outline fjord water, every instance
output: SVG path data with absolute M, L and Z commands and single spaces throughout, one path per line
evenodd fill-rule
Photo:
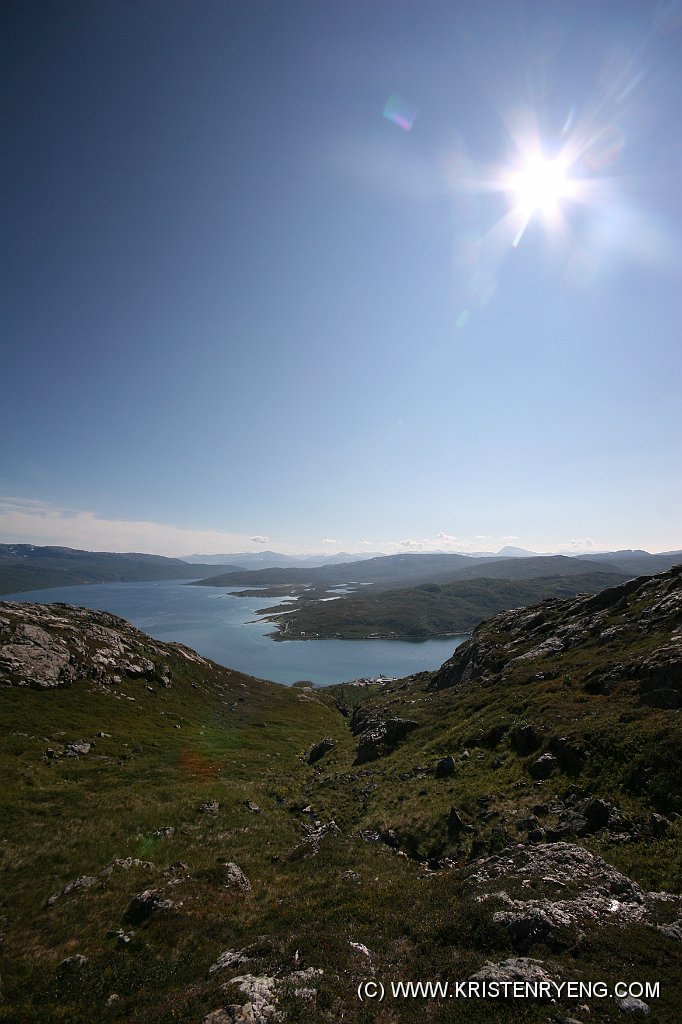
M 262 597 L 235 597 L 235 588 L 194 587 L 186 585 L 187 581 L 155 581 L 157 582 L 92 584 L 53 588 L 5 595 L 1 599 L 44 603 L 61 602 L 111 612 L 127 619 L 134 625 L 158 640 L 181 642 L 219 663 L 254 676 L 288 684 L 305 679 L 323 685 L 380 675 L 405 676 L 417 671 L 438 668 L 465 639 L 466 635 L 420 641 L 382 640 L 353 641 L 329 639 L 274 642 L 267 635 L 275 630 L 273 624 L 257 619 L 257 609 L 277 604 L 277 599 Z

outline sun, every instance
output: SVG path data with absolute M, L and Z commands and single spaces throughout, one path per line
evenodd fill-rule
M 562 200 L 570 197 L 572 190 L 572 184 L 568 176 L 568 168 L 566 162 L 560 158 L 548 159 L 540 154 L 534 154 L 528 158 L 522 167 L 510 175 L 505 188 L 511 196 L 513 204 L 519 207 L 528 218 L 538 211 L 549 218 L 557 212 Z

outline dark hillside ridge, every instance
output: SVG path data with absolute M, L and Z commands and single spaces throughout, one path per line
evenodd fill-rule
M 274 636 L 277 641 L 335 637 L 345 639 L 390 638 L 414 639 L 468 633 L 483 620 L 502 610 L 521 607 L 549 597 L 564 598 L 583 593 L 594 593 L 625 579 L 618 571 L 583 571 L 555 575 L 515 579 L 476 577 L 443 582 L 430 582 L 388 590 L 367 588 L 332 601 L 309 600 L 303 593 L 294 607 L 264 609 L 267 618 L 278 626 L 280 632 Z
M 549 556 L 511 557 L 500 559 L 490 559 L 460 568 L 450 575 L 441 577 L 433 577 L 434 582 L 486 579 L 517 581 L 547 578 L 552 576 L 565 578 L 584 575 L 587 567 L 591 572 L 618 575 L 622 572 L 619 567 L 606 561 L 593 560 L 586 564 L 574 557 L 561 555 L 547 555 Z
M 196 585 L 220 586 L 263 586 L 277 584 L 293 584 L 328 585 L 355 582 L 361 583 L 394 584 L 399 581 L 426 580 L 437 574 L 454 572 L 473 561 L 471 555 L 428 553 L 424 554 L 402 554 L 376 557 L 351 563 L 307 568 L 296 568 L 292 567 L 230 572 L 199 581 Z
M 64 547 L 23 544 L 0 544 L 0 594 L 8 594 L 39 589 L 80 584 L 111 582 L 138 582 L 171 579 L 190 579 L 225 570 L 225 566 L 191 565 L 179 559 L 142 553 L 94 552 Z

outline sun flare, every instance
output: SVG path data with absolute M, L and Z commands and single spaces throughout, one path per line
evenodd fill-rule
M 521 207 L 528 216 L 539 211 L 549 216 L 556 211 L 562 199 L 568 198 L 571 193 L 571 182 L 567 175 L 567 167 L 565 162 L 559 158 L 549 160 L 538 153 L 527 160 L 524 166 L 509 177 L 507 188 L 515 204 Z

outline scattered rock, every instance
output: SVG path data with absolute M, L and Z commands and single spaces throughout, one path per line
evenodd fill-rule
M 169 899 L 165 898 L 160 890 L 150 889 L 137 894 L 132 900 L 126 913 L 126 919 L 135 924 L 143 923 L 152 915 L 160 911 L 172 910 L 176 905 Z
M 169 865 L 163 872 L 163 876 L 166 877 L 176 878 L 182 875 L 187 875 L 189 871 L 189 866 L 187 863 L 180 861 L 176 861 Z
M 327 823 L 317 822 L 311 825 L 301 822 L 302 826 L 306 834 L 304 840 L 284 855 L 284 860 L 296 860 L 317 855 L 322 841 L 334 836 L 341 835 L 340 830 L 333 820 Z M 376 843 L 381 841 L 377 832 Z
M 579 810 L 586 820 L 587 828 L 587 833 L 594 833 L 607 826 L 611 815 L 611 806 L 602 800 L 597 798 L 591 798 L 586 800 L 579 805 Z
M 632 996 L 626 996 L 615 1000 L 616 1004 L 621 1011 L 628 1013 L 641 1013 L 647 1016 L 650 1012 L 650 1008 L 645 1002 Z
M 478 971 L 470 976 L 470 980 L 481 980 L 502 982 L 507 981 L 519 981 L 536 984 L 540 982 L 553 983 L 555 979 L 546 972 L 544 962 L 540 960 L 530 958 L 518 957 L 494 963 L 489 961 Z
M 128 857 L 126 858 L 118 858 L 108 863 L 100 872 L 100 878 L 105 878 L 111 875 L 116 868 L 127 870 L 134 868 L 141 868 L 148 871 L 155 871 L 155 866 L 152 862 L 143 860 L 136 858 Z
M 491 857 L 478 860 L 469 866 L 467 873 L 478 901 L 498 898 L 503 908 L 494 913 L 493 920 L 504 925 L 519 950 L 523 951 L 534 942 L 542 942 L 554 950 L 573 946 L 579 939 L 584 925 L 612 923 L 623 926 L 633 923 L 655 924 L 654 913 L 659 902 L 682 904 L 682 898 L 665 893 L 648 893 L 603 860 L 580 847 L 564 842 L 551 845 L 515 846 Z M 525 899 L 513 899 L 505 892 L 487 890 L 487 883 L 503 879 L 520 879 L 530 892 L 556 889 L 558 896 L 540 895 Z
M 667 818 L 657 813 L 652 813 L 649 821 L 651 829 L 654 835 L 659 838 L 664 837 L 667 833 L 671 823 Z
M 51 906 L 59 899 L 73 892 L 88 889 L 97 884 L 98 879 L 92 876 L 82 876 L 69 882 L 58 892 L 47 899 L 47 907 Z
M 237 967 L 248 961 L 249 957 L 241 950 L 226 950 L 221 954 L 213 965 L 209 969 L 209 973 L 213 973 L 217 971 L 229 968 Z
M 657 926 L 657 930 L 668 937 L 673 939 L 682 940 L 682 918 L 674 922 Z
M 361 734 L 355 763 L 360 764 L 374 760 L 389 753 L 396 745 L 418 726 L 417 721 L 399 718 L 389 718 L 385 719 L 374 720 L 370 727 Z
M 305 756 L 305 759 L 308 764 L 313 764 L 320 760 L 321 758 L 335 746 L 334 740 L 330 737 L 325 737 L 311 748 Z
M 517 831 L 530 831 L 539 828 L 539 820 L 533 815 L 527 817 L 521 818 L 516 821 L 516 827 Z
M 435 768 L 435 778 L 444 778 L 452 776 L 456 770 L 456 763 L 455 758 L 451 755 L 447 755 L 438 761 Z
M 220 1008 L 208 1014 L 203 1020 L 203 1024 L 235 1024 L 238 1020 L 245 1021 L 249 1019 L 242 1015 L 242 1007 L 238 1005 L 234 1005 L 224 1008 Z
M 244 801 L 244 806 L 250 811 L 254 813 L 261 813 L 261 808 L 256 803 L 249 799 Z
M 66 744 L 64 754 L 67 757 L 74 757 L 88 754 L 91 748 L 91 743 L 80 740 L 78 741 L 73 741 Z
M 560 766 L 562 770 L 570 772 L 579 772 L 583 766 L 588 756 L 588 752 L 584 744 L 570 739 L 568 737 L 562 736 L 563 737 L 553 738 L 550 744 L 550 751 L 557 757 Z
M 59 965 L 59 970 L 62 971 L 75 970 L 82 968 L 87 963 L 89 958 L 82 954 L 76 954 L 63 959 Z
M 126 933 L 123 929 L 110 930 L 107 934 L 107 938 L 115 938 L 119 947 L 124 948 L 131 942 L 135 934 L 134 930 Z
M 245 892 L 252 892 L 252 885 L 240 867 L 235 862 L 225 862 L 221 864 L 224 884 L 227 888 L 235 888 Z
M 524 756 L 531 753 L 541 745 L 542 740 L 542 736 L 535 726 L 526 723 L 522 723 L 513 727 L 508 734 L 509 741 L 512 748 L 519 756 Z
M 473 832 L 473 827 L 464 823 L 459 813 L 456 808 L 452 806 L 449 813 L 447 823 L 447 830 L 449 838 L 456 838 L 464 831 L 469 832 Z
M 174 835 L 175 827 L 171 826 L 163 826 L 151 833 L 151 836 L 157 838 L 170 838 Z
M 214 815 L 218 814 L 220 805 L 218 801 L 214 799 L 211 799 L 200 804 L 198 809 L 200 813 Z
M 561 813 L 556 831 L 560 834 L 565 835 L 572 833 L 581 836 L 587 834 L 589 828 L 587 819 L 577 812 L 569 809 Z
M 265 1024 L 279 1018 L 277 1007 L 278 996 L 284 991 L 290 991 L 296 997 L 310 1001 L 315 999 L 316 989 L 309 984 L 323 974 L 321 969 L 310 968 L 295 972 L 280 978 L 247 974 L 233 978 L 229 984 L 236 987 L 248 998 L 248 1002 L 241 1006 L 233 1004 L 223 1008 L 222 1012 L 227 1013 L 227 1022 L 248 1021 L 257 1024 Z M 223 1018 L 214 1018 L 209 1024 L 223 1024 Z
M 545 753 L 529 765 L 529 771 L 532 776 L 537 779 L 543 779 L 549 777 L 552 773 L 558 769 L 559 765 L 558 759 L 553 755 L 549 753 Z

